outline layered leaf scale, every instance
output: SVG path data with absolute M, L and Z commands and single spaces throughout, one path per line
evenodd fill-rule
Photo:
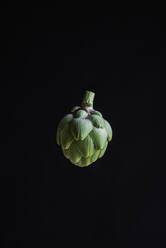
M 89 165 L 95 162 L 95 161 L 103 156 L 107 148 L 108 144 L 112 138 L 112 129 L 109 123 L 104 119 L 99 111 L 94 110 L 89 113 L 80 107 L 78 105 L 72 109 L 72 113 L 65 116 L 60 122 L 57 129 L 57 135 L 56 137 L 58 145 L 61 145 L 64 156 L 69 159 L 71 163 L 80 167 L 84 167 Z

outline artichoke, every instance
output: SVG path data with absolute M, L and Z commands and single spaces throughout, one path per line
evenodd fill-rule
M 71 163 L 80 167 L 84 167 L 89 165 L 95 162 L 99 158 L 103 156 L 106 150 L 108 144 L 112 139 L 112 129 L 109 123 L 105 120 L 100 112 L 93 109 L 93 102 L 95 93 L 86 90 L 81 106 L 76 106 L 71 109 L 71 113 L 64 116 L 64 117 L 60 122 L 57 128 L 56 140 L 58 145 L 61 145 L 62 150 L 65 157 L 70 160 Z

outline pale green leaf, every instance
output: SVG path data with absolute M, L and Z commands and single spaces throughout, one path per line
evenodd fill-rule
M 84 167 L 90 165 L 91 163 L 91 157 L 87 157 L 89 158 L 82 158 L 79 163 L 80 168 L 81 167 Z
M 99 128 L 103 128 L 104 124 L 104 121 L 102 117 L 98 115 L 94 114 L 89 116 L 89 120 L 92 122 L 93 126 Z
M 101 117 L 102 117 L 102 116 L 101 112 L 97 111 L 95 111 L 95 110 L 91 113 L 97 115 Z
M 68 123 L 63 129 L 61 132 L 61 145 L 62 145 L 64 149 L 68 149 L 73 141 L 74 140 L 70 130 L 69 127 Z
M 77 144 L 78 149 L 82 155 L 83 157 L 87 157 L 91 156 L 94 152 L 94 145 L 91 137 L 89 135 L 82 141 L 78 141 Z
M 104 147 L 105 143 L 107 139 L 107 133 L 105 129 L 106 128 L 95 128 L 95 126 L 91 132 L 90 131 L 90 136 L 91 136 L 94 143 L 94 145 L 97 150 L 105 148 Z
M 77 143 L 75 142 L 73 142 L 70 147 L 69 150 L 69 159 L 74 163 L 78 163 L 81 159 L 81 155 L 77 148 Z
M 107 133 L 108 137 L 108 141 L 111 141 L 112 139 L 112 129 L 110 125 L 107 120 L 104 120 L 105 126 Z
M 73 118 L 73 114 L 68 114 L 64 116 L 61 120 L 58 125 L 58 127 L 61 131 Z
M 68 149 L 63 149 L 63 148 L 62 146 L 63 153 L 66 158 L 69 159 L 70 155 L 70 150 Z
M 100 152 L 99 157 L 100 159 L 104 154 L 107 148 L 108 142 L 107 140 L 104 147 Z
M 100 152 L 100 150 L 96 150 L 91 157 L 91 161 L 92 163 L 96 161 L 98 159 Z
M 76 111 L 76 113 L 74 114 L 74 118 L 85 118 L 89 115 L 88 114 L 86 111 L 82 110 L 80 110 Z
M 93 128 L 93 126 L 91 122 L 92 121 L 90 121 L 86 119 L 76 118 L 78 119 L 73 119 L 70 124 L 71 131 L 75 140 L 84 140 Z

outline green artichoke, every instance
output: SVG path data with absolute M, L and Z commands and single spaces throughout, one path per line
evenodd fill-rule
M 109 123 L 105 120 L 100 112 L 93 109 L 93 102 L 95 93 L 86 90 L 81 106 L 76 106 L 72 108 L 71 113 L 66 115 L 60 122 L 58 126 L 57 131 L 56 139 L 58 145 L 61 145 L 64 156 L 69 159 L 71 163 L 78 166 L 83 167 L 87 166 L 94 162 L 99 158 L 103 156 L 106 150 L 108 144 L 112 139 L 112 129 Z

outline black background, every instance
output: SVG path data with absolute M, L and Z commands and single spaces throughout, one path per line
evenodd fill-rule
M 37 247 L 55 247 L 56 241 L 78 241 L 77 245 L 85 240 L 91 240 L 100 244 L 108 244 L 117 247 L 148 247 L 152 244 L 156 247 L 165 247 L 163 236 L 165 229 L 164 219 L 165 215 L 162 193 L 159 189 L 164 185 L 164 177 L 152 169 L 152 141 L 153 137 L 152 122 L 152 86 L 163 80 L 162 74 L 165 46 L 165 32 L 161 16 L 89 16 L 75 17 L 59 14 L 59 9 L 25 9 L 21 11 L 10 8 L 5 9 L 1 36 L 4 43 L 1 58 L 1 73 L 4 85 L 1 98 L 3 104 L 2 116 L 3 130 L 8 130 L 2 139 L 1 149 L 3 161 L 1 171 L 3 217 L 2 228 L 4 236 L 3 247 L 31 247 L 32 242 Z M 80 168 L 71 164 L 64 157 L 59 146 L 56 145 L 56 128 L 61 118 L 70 111 L 72 107 L 81 103 L 85 90 L 90 90 L 95 92 L 94 108 L 102 113 L 105 119 L 110 122 L 113 130 L 113 138 L 103 158 L 86 168 Z

